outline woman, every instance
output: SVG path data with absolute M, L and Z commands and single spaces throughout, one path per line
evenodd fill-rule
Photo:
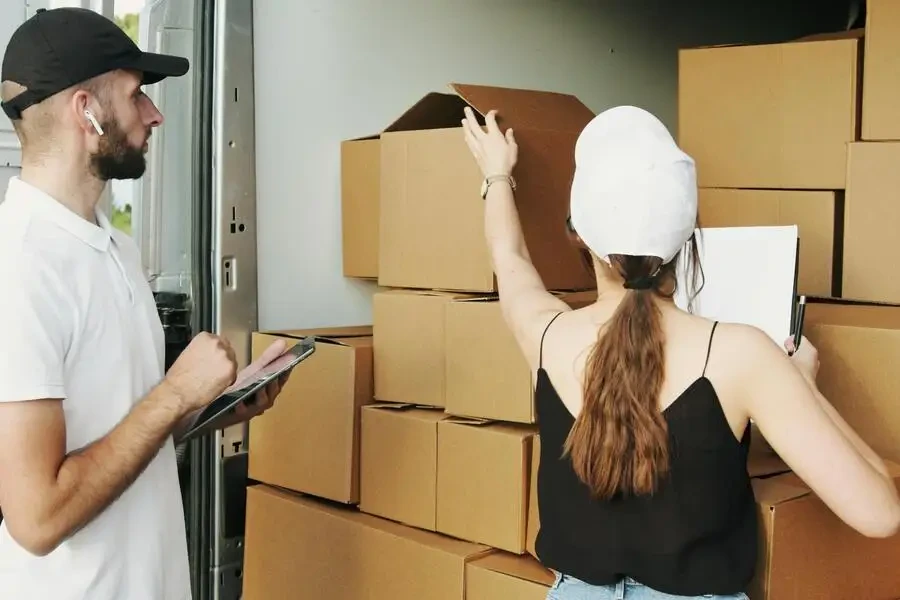
M 897 491 L 882 461 L 844 422 L 816 389 L 817 354 L 806 339 L 792 359 L 756 327 L 712 322 L 679 309 L 673 301 L 678 259 L 697 260 L 693 235 L 697 218 L 695 166 L 691 158 L 680 151 L 663 125 L 649 113 L 633 107 L 616 107 L 597 116 L 582 132 L 576 146 L 576 174 L 572 183 L 569 226 L 575 240 L 591 255 L 598 291 L 597 302 L 575 311 L 547 291 L 529 258 L 516 211 L 512 175 L 518 154 L 513 130 L 499 131 L 494 110 L 486 116 L 486 132 L 468 108 L 463 122 L 465 138 L 488 183 L 485 210 L 486 236 L 497 278 L 503 315 L 536 375 L 536 398 L 542 450 L 538 480 L 541 529 L 535 546 L 542 562 L 558 574 L 548 598 L 651 600 L 677 597 L 744 598 L 757 561 L 756 506 L 746 467 L 750 418 L 777 453 L 842 520 L 866 536 L 885 537 L 897 532 L 900 513 Z

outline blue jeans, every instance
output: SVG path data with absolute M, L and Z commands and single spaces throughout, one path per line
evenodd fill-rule
M 679 596 L 668 594 L 654 590 L 639 583 L 630 578 L 625 578 L 615 585 L 596 586 L 586 583 L 568 575 L 556 573 L 555 580 L 548 593 L 547 600 L 676 600 L 699 599 L 726 600 L 749 600 L 748 596 L 743 593 L 732 595 L 716 595 L 712 594 L 696 596 Z

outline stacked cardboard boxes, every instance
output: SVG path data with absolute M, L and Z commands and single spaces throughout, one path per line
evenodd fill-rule
M 501 314 L 494 275 L 485 241 L 481 174 L 463 139 L 461 123 L 466 105 L 482 114 L 498 108 L 501 127 L 514 127 L 521 150 L 516 201 L 529 250 L 546 285 L 573 306 L 590 300 L 594 282 L 564 230 L 575 140 L 594 114 L 574 97 L 562 94 L 470 85 L 452 85 L 450 94 L 428 93 L 379 135 L 346 141 L 341 145 L 344 276 L 376 280 L 384 289 L 373 298 L 373 327 L 256 333 L 253 351 L 256 356 L 277 336 L 292 341 L 309 334 L 318 336 L 316 353 L 297 368 L 276 407 L 250 425 L 250 478 L 260 483 L 248 491 L 244 598 L 308 597 L 351 598 L 544 598 L 552 574 L 526 553 L 529 521 L 534 522 L 534 506 L 530 504 L 533 443 L 536 434 L 531 372 Z
M 900 252 L 896 228 L 900 215 L 895 200 L 900 190 L 900 141 L 900 84 L 895 76 L 900 57 L 900 3 L 895 0 L 869 0 L 866 30 L 819 36 L 781 44 L 683 49 L 679 57 L 679 144 L 697 160 L 700 195 L 700 218 L 702 226 L 798 225 L 800 233 L 799 293 L 814 297 L 807 309 L 805 333 L 820 352 L 819 388 L 854 429 L 888 461 L 895 477 L 900 477 L 900 407 L 893 392 L 900 380 L 890 366 L 900 359 L 900 287 L 884 259 Z M 900 558 L 900 539 L 869 540 L 851 531 L 823 506 L 797 477 L 786 470 L 758 474 L 755 489 L 762 519 L 764 550 L 751 596 L 752 600 L 780 600 L 790 598 L 900 598 L 900 577 L 893 567 Z
M 250 478 L 261 483 L 248 490 L 244 598 L 448 598 L 545 598 L 552 574 L 533 558 L 538 519 L 536 485 L 540 440 L 536 433 L 531 373 L 502 317 L 484 235 L 479 173 L 459 129 L 464 107 L 499 110 L 501 127 L 514 127 L 520 147 L 517 202 L 528 247 L 546 284 L 573 306 L 590 301 L 593 283 L 563 229 L 576 138 L 593 113 L 571 95 L 455 84 L 447 94 L 428 94 L 379 134 L 345 142 L 341 147 L 345 276 L 376 280 L 384 289 L 374 297 L 372 327 L 259 333 L 254 336 L 254 356 L 276 336 L 292 340 L 311 334 L 318 336 L 317 353 L 298 368 L 274 409 L 250 425 Z M 823 299 L 808 308 L 806 333 L 821 350 L 820 388 L 851 424 L 885 457 L 900 462 L 900 414 L 890 392 L 899 379 L 888 366 L 900 359 L 900 307 L 874 304 L 898 302 L 881 255 L 891 254 L 896 209 L 887 201 L 900 182 L 890 169 L 894 140 L 900 139 L 900 121 L 892 110 L 900 89 L 885 70 L 900 61 L 900 1 L 870 0 L 865 65 L 860 31 L 777 45 L 688 49 L 680 55 L 679 132 L 681 145 L 698 160 L 702 225 L 798 224 L 801 237 L 800 292 Z M 900 596 L 900 541 L 866 539 L 844 526 L 764 444 L 757 432 L 750 467 L 761 518 L 759 572 L 751 590 L 753 600 L 816 598 L 892 598 Z

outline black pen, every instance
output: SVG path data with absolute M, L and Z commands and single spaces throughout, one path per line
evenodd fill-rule
M 794 351 L 789 354 L 791 355 L 798 350 L 802 337 L 802 333 L 805 313 L 806 299 L 806 295 L 801 295 L 799 298 L 796 315 L 795 324 L 795 330 L 793 336 Z

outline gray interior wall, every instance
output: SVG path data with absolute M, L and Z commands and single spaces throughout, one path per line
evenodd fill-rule
M 344 279 L 341 272 L 339 141 L 377 132 L 428 91 L 445 90 L 448 82 L 478 83 L 561 91 L 575 94 L 596 112 L 616 104 L 636 104 L 651 110 L 674 129 L 676 116 L 677 48 L 714 43 L 778 41 L 820 31 L 843 29 L 849 2 L 757 0 L 712 1 L 634 0 L 578 1 L 546 0 L 381 0 L 299 0 L 295 2 L 255 1 L 255 50 L 260 328 L 287 328 L 371 323 L 370 296 L 376 286 Z
M 3 202 L 9 179 L 19 173 L 20 169 L 16 167 L 12 167 L 0 166 L 0 203 Z

